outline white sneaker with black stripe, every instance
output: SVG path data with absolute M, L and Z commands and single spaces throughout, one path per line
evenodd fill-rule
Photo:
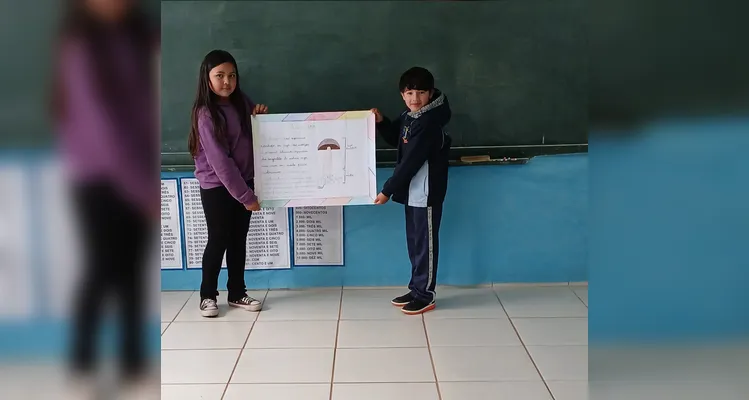
M 212 299 L 203 299 L 200 304 L 200 309 L 202 317 L 207 317 L 211 318 L 215 317 L 219 315 L 219 311 L 216 300 Z
M 262 306 L 261 302 L 249 296 L 244 296 L 242 299 L 234 301 L 229 301 L 228 304 L 233 307 L 243 308 L 248 311 L 256 312 L 261 310 Z

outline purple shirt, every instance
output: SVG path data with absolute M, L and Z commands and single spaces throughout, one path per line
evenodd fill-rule
M 65 41 L 61 50 L 59 64 L 60 82 L 64 112 L 56 123 L 64 163 L 69 174 L 76 182 L 109 182 L 129 202 L 145 212 L 158 210 L 159 183 L 160 141 L 158 133 L 158 106 L 155 88 L 148 85 L 138 68 L 142 56 L 121 32 L 113 32 L 107 39 L 111 50 L 108 56 L 115 58 L 111 64 L 117 66 L 111 75 L 121 80 L 123 89 L 112 102 L 118 106 L 118 115 L 112 115 L 105 107 L 104 96 L 112 96 L 95 85 L 92 58 L 98 55 L 91 54 L 81 40 L 73 39 Z
M 203 189 L 209 189 L 224 186 L 235 199 L 246 206 L 256 202 L 257 198 L 247 182 L 254 178 L 254 164 L 252 140 L 252 132 L 242 132 L 239 114 L 231 104 L 221 104 L 221 109 L 226 117 L 226 137 L 229 148 L 226 148 L 216 141 L 214 134 L 213 124 L 210 114 L 207 110 L 202 110 L 199 114 L 198 122 L 199 140 L 198 154 L 195 159 L 195 175 Z M 254 106 L 248 100 L 248 113 Z

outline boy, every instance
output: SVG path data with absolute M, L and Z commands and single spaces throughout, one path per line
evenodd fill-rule
M 392 304 L 401 307 L 405 314 L 416 315 L 434 309 L 438 254 L 439 232 L 443 203 L 447 190 L 449 154 L 451 140 L 444 129 L 452 116 L 446 96 L 434 87 L 434 78 L 428 70 L 414 66 L 400 77 L 399 88 L 407 109 L 395 121 L 390 121 L 376 109 L 371 110 L 376 115 L 377 130 L 386 142 L 397 148 L 397 162 L 392 177 L 388 179 L 374 204 L 385 204 L 389 199 L 405 205 L 406 230 L 408 251 L 412 266 L 412 274 L 409 286 L 410 292 L 392 300 Z

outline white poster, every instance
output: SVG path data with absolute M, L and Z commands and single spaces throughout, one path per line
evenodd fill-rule
M 329 207 L 301 207 L 293 209 L 294 237 L 294 255 L 295 265 L 326 266 L 339 266 L 344 265 L 343 234 L 343 206 L 331 206 Z
M 43 164 L 39 170 L 38 184 L 44 194 L 40 198 L 41 202 L 39 211 L 42 218 L 44 253 L 44 293 L 55 300 L 45 307 L 46 311 L 54 317 L 63 318 L 69 318 L 73 299 L 81 272 L 83 258 L 82 254 L 80 230 L 77 219 L 78 213 L 74 206 L 70 184 L 63 173 L 63 166 L 56 160 Z
M 288 213 L 285 208 L 271 208 L 253 212 L 247 238 L 247 252 L 245 268 L 249 270 L 254 269 L 286 269 L 291 267 L 289 250 L 290 244 Z M 183 210 L 183 222 L 185 230 L 185 241 L 187 252 L 187 268 L 194 269 L 202 267 L 202 258 L 208 238 L 205 218 L 200 197 L 200 188 L 197 179 L 193 178 L 181 178 Z M 226 268 L 226 259 L 225 255 L 221 266 Z
M 259 115 L 253 118 L 253 131 L 256 192 L 263 206 L 276 207 L 285 207 L 372 204 L 377 194 L 375 151 L 375 116 L 369 111 L 338 112 Z
M 44 245 L 43 262 L 44 269 L 43 273 L 44 281 L 39 284 L 45 294 L 54 301 L 46 304 L 43 311 L 52 317 L 69 319 L 72 314 L 74 297 L 78 292 L 84 266 L 84 250 L 79 222 L 80 215 L 74 206 L 70 182 L 63 173 L 62 165 L 55 161 L 51 161 L 42 165 L 39 170 L 38 183 L 42 193 L 40 210 L 43 232 L 41 241 Z M 160 271 L 159 266 L 159 242 L 156 238 L 157 230 L 154 233 L 145 262 L 145 283 L 147 304 L 151 305 L 149 317 L 156 318 L 159 314 Z
M 183 265 L 182 250 L 182 237 L 180 227 L 178 194 L 177 183 L 177 179 L 166 179 L 161 181 L 161 269 L 182 269 Z
M 28 176 L 21 165 L 13 164 L 0 164 L 0 186 L 2 190 L 0 197 L 0 320 L 14 318 L 30 317 L 33 313 L 33 304 L 32 275 L 31 248 L 30 244 L 31 232 L 30 214 L 33 207 L 30 203 L 26 190 L 26 183 Z

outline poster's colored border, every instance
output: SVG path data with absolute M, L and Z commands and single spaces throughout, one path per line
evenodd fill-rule
M 263 208 L 288 208 L 308 206 L 333 206 L 356 205 L 372 205 L 377 195 L 375 145 L 376 135 L 374 124 L 368 124 L 368 138 L 371 143 L 370 147 L 368 165 L 369 163 L 369 191 L 368 196 L 354 197 L 340 197 L 305 199 L 291 199 L 261 200 L 260 206 Z M 274 122 L 323 121 L 345 119 L 363 119 L 374 118 L 373 112 L 368 111 L 350 111 L 307 113 L 271 114 L 259 116 L 265 121 Z

